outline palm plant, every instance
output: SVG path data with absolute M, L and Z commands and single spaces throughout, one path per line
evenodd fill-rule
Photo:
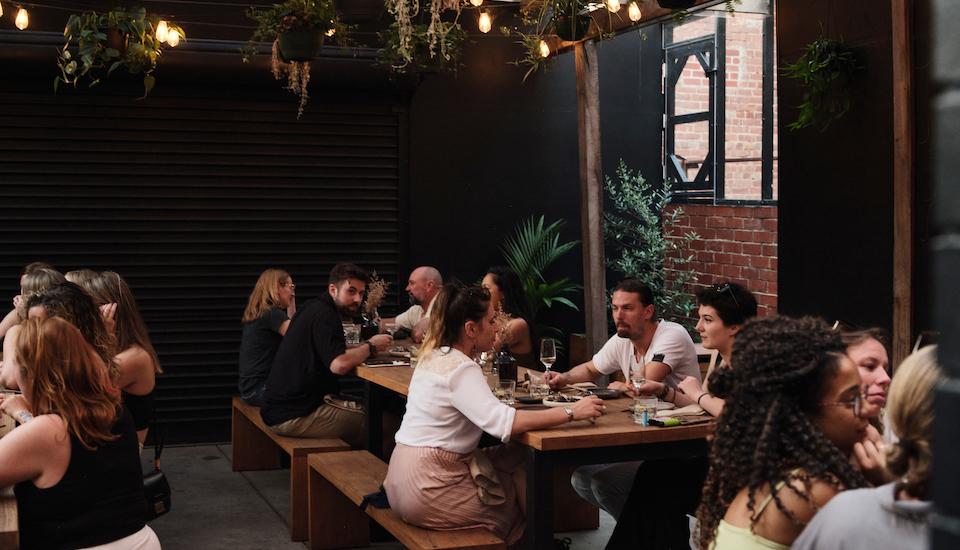
M 501 249 L 507 263 L 519 276 L 524 286 L 525 293 L 532 310 L 531 314 L 535 320 L 544 307 L 549 308 L 558 303 L 578 311 L 577 305 L 563 295 L 578 291 L 582 287 L 565 277 L 552 282 L 546 280 L 545 273 L 551 264 L 578 245 L 578 240 L 560 243 L 560 231 L 566 222 L 560 219 L 546 226 L 544 215 L 537 218 L 533 217 L 520 223 L 512 236 L 507 237 Z

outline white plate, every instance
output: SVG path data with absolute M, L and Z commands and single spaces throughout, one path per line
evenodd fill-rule
M 409 359 L 411 357 L 411 353 L 409 351 L 392 349 L 388 351 L 390 355 L 396 357 L 400 357 Z
M 660 400 L 657 404 L 657 410 L 668 410 L 673 409 L 677 406 L 674 403 Z
M 553 401 L 545 397 L 542 404 L 549 407 L 564 407 L 573 405 L 573 402 L 565 402 Z M 567 397 L 576 401 L 582 398 L 579 396 L 567 396 Z

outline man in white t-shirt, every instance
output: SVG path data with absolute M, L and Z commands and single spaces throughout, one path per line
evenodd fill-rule
M 633 279 L 627 279 L 618 284 L 613 293 L 611 301 L 612 315 L 617 332 L 589 361 L 577 366 L 566 373 L 546 373 L 551 388 L 560 388 L 569 384 L 596 380 L 601 376 L 621 371 L 627 381 L 631 381 L 631 371 L 644 367 L 645 379 L 664 382 L 662 393 L 658 396 L 661 400 L 673 401 L 678 383 L 689 375 L 700 381 L 699 363 L 693 341 L 685 329 L 677 323 L 657 319 L 652 291 L 645 284 Z M 613 463 L 580 467 L 575 471 L 572 481 L 574 488 L 581 497 L 604 509 L 617 518 L 633 485 L 633 480 L 640 462 Z M 633 396 L 634 390 L 632 385 L 617 381 L 607 386 Z
M 421 266 L 411 272 L 406 289 L 414 305 L 392 320 L 399 327 L 411 331 L 414 341 L 421 342 L 425 333 L 434 301 L 443 284 L 442 276 L 436 268 L 429 266 Z M 384 322 L 391 322 L 389 318 Z

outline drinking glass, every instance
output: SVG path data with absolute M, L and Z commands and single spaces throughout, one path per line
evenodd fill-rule
M 638 363 L 631 366 L 630 376 L 630 380 L 635 391 L 635 395 L 639 397 L 641 388 L 646 381 L 645 376 L 645 364 L 641 363 Z
M 514 404 L 514 396 L 516 385 L 516 380 L 499 380 L 495 393 L 498 399 L 503 403 L 510 405 Z
M 549 372 L 556 359 L 556 343 L 554 339 L 550 338 L 545 338 L 541 341 L 540 360 L 545 367 L 547 373 Z
M 399 328 L 396 323 L 392 322 L 388 323 L 384 323 L 384 327 L 385 330 L 392 338 Z
M 544 376 L 531 373 L 530 374 L 529 396 L 533 398 L 545 398 L 549 393 L 549 387 L 545 381 Z
M 649 426 L 649 420 L 656 415 L 657 405 L 658 401 L 656 397 L 648 396 L 639 396 L 635 398 L 634 407 L 634 423 L 644 426 Z

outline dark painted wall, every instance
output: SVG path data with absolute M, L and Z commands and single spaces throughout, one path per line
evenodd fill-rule
M 853 106 L 845 118 L 832 124 L 825 133 L 811 128 L 791 132 L 786 125 L 796 119 L 795 106 L 801 102 L 802 92 L 795 80 L 779 78 L 779 175 L 780 179 L 779 270 L 780 313 L 815 314 L 860 325 L 876 325 L 889 328 L 892 322 L 892 145 L 891 9 L 889 1 L 857 2 L 814 0 L 807 2 L 777 1 L 776 19 L 779 65 L 797 60 L 804 45 L 822 34 L 832 38 L 842 38 L 857 51 L 864 69 L 858 76 Z
M 576 85 L 573 51 L 560 54 L 545 72 L 537 72 L 522 83 L 524 69 L 507 64 L 520 54 L 515 43 L 509 38 L 486 37 L 466 50 L 465 67 L 456 78 L 430 75 L 416 90 L 410 104 L 410 265 L 434 264 L 447 276 L 454 275 L 466 281 L 479 280 L 487 266 L 504 263 L 498 247 L 519 221 L 534 215 L 567 220 L 562 236 L 564 240 L 580 239 L 580 198 Z M 612 174 L 621 156 L 634 168 L 642 168 L 650 179 L 660 179 L 660 32 L 654 27 L 643 41 L 636 31 L 598 44 L 601 106 L 602 156 L 605 174 Z M 565 276 L 582 283 L 582 250 L 578 247 L 554 267 L 550 277 Z M 581 332 L 585 324 L 581 313 L 557 309 L 548 321 L 568 331 Z M 582 294 L 574 300 L 582 306 Z

